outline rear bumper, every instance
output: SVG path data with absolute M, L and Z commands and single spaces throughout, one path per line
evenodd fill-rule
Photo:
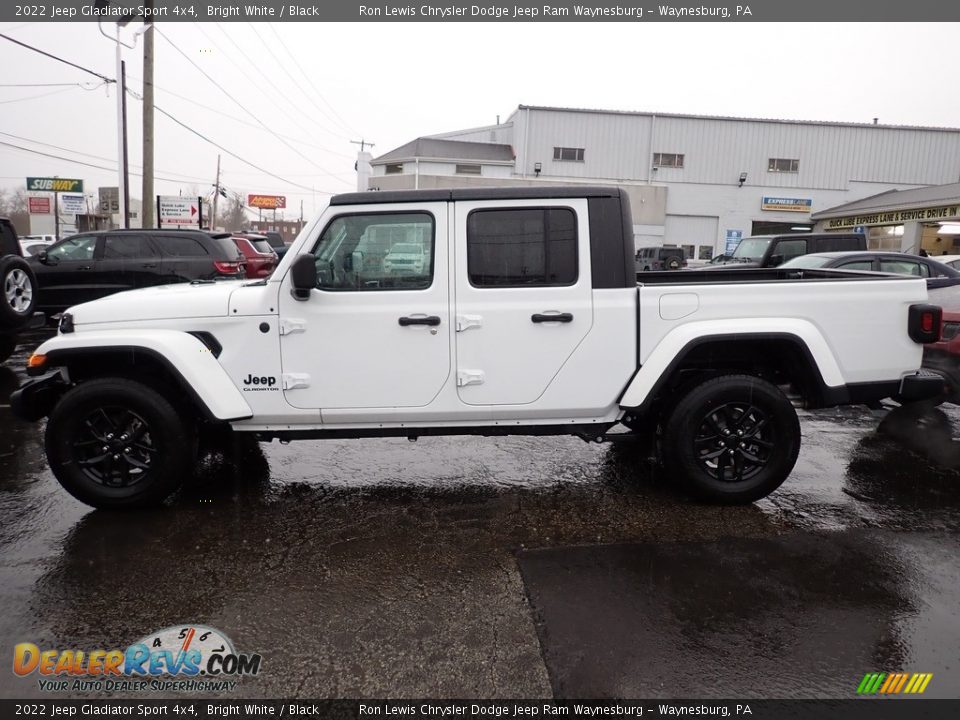
M 908 402 L 938 398 L 946 394 L 947 386 L 943 377 L 938 373 L 920 369 L 915 375 L 906 376 L 901 380 L 899 392 L 894 399 Z

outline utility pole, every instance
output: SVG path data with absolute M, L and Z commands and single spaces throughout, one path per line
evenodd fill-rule
M 121 61 L 120 93 L 121 97 L 122 141 L 122 183 L 123 181 L 122 197 L 124 201 L 122 205 L 123 215 L 122 221 L 124 229 L 129 229 L 130 225 L 130 218 L 128 158 L 127 133 L 126 90 L 125 62 Z
M 366 147 L 372 148 L 375 146 L 374 143 L 369 143 L 362 139 L 359 141 L 350 141 L 351 145 L 352 144 L 360 145 L 362 153 Z
M 143 142 L 142 215 L 142 228 L 150 228 L 155 226 L 154 209 L 154 105 L 154 33 L 150 32 L 153 27 L 153 21 L 147 17 L 144 21 L 145 28 L 143 54 L 143 79 L 142 126 Z M 150 10 L 153 6 L 153 0 L 145 0 L 144 7 Z
M 220 163 L 221 157 L 218 153 L 217 160 L 217 166 L 215 187 L 212 205 L 212 210 L 210 222 L 210 230 L 214 232 L 217 215 L 217 208 L 218 198 L 220 191 L 220 186 L 219 182 L 220 174 Z
M 116 26 L 116 56 L 117 86 L 118 170 L 118 193 L 120 221 L 122 227 L 125 227 L 127 199 L 125 184 L 125 139 L 126 133 L 124 117 L 125 97 L 125 88 L 122 82 L 122 61 L 120 35 L 121 24 L 118 22 Z

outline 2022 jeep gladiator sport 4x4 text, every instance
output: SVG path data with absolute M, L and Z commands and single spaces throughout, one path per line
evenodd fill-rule
M 477 434 L 572 434 L 588 440 L 654 435 L 667 471 L 702 499 L 724 503 L 748 503 L 771 493 L 787 478 L 797 458 L 801 433 L 793 401 L 812 407 L 937 395 L 942 380 L 919 373 L 923 345 L 939 334 L 939 308 L 927 305 L 924 280 L 843 271 L 755 269 L 717 273 L 702 271 L 648 273 L 636 282 L 632 222 L 626 193 L 610 188 L 556 187 L 434 190 L 345 194 L 332 198 L 329 209 L 305 228 L 271 277 L 260 281 L 199 282 L 132 291 L 71 308 L 62 318 L 59 335 L 43 343 L 29 360 L 30 379 L 10 400 L 17 415 L 32 421 L 47 416 L 46 453 L 53 472 L 69 493 L 92 506 L 119 508 L 158 503 L 171 495 L 192 472 L 199 435 L 218 426 L 254 433 L 262 440 Z M 391 248 L 421 248 L 425 262 L 385 267 Z

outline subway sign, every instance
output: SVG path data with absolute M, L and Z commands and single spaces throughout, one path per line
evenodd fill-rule
M 827 221 L 827 229 L 844 229 L 859 226 L 865 226 L 899 224 L 910 221 L 941 220 L 952 220 L 960 217 L 960 205 L 882 212 L 831 219 Z
M 66 192 L 83 192 L 83 180 L 79 179 L 53 178 L 45 177 L 26 177 L 27 191 Z

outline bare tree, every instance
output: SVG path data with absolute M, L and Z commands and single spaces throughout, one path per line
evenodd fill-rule
M 28 196 L 26 190 L 21 188 L 13 191 L 5 190 L 0 190 L 0 215 L 8 217 L 13 223 L 20 234 L 29 233 L 30 228 L 28 206 Z
M 237 193 L 233 193 L 224 200 L 218 212 L 218 225 L 222 226 L 229 231 L 237 231 L 242 229 L 246 223 L 245 207 L 242 194 Z

